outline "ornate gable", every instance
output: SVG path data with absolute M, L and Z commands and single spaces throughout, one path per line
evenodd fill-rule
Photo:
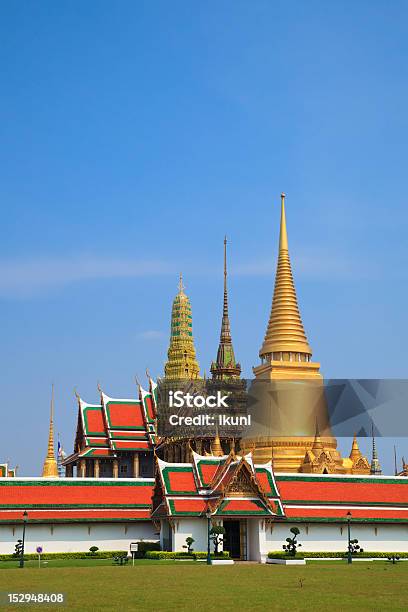
M 245 497 L 250 496 L 258 496 L 261 492 L 258 484 L 249 468 L 249 467 L 245 460 L 242 460 L 236 469 L 233 477 L 229 483 L 225 488 L 225 493 L 229 496 L 241 496 Z

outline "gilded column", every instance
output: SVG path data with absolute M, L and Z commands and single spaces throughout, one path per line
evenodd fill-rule
M 99 478 L 100 472 L 100 468 L 99 459 L 96 458 L 94 461 L 94 478 Z
M 86 461 L 85 459 L 81 459 L 80 462 L 80 476 L 81 478 L 85 478 L 86 476 Z
M 114 459 L 113 462 L 113 476 L 114 478 L 118 478 L 119 474 L 119 464 L 117 459 Z

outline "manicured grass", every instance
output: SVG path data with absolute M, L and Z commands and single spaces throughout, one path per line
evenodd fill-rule
M 278 566 L 251 564 L 237 564 L 233 566 L 207 566 L 203 564 L 182 564 L 177 562 L 139 563 L 135 566 L 115 567 L 102 564 L 98 567 L 45 568 L 37 569 L 31 568 L 11 570 L 0 575 L 1 590 L 17 592 L 64 592 L 67 598 L 66 609 L 70 611 L 113 610 L 190 610 L 195 608 L 206 611 L 259 610 L 303 610 L 317 612 L 321 610 L 406 610 L 408 606 L 408 596 L 406 587 L 408 575 L 408 563 L 391 564 L 386 562 L 344 564 L 323 562 L 302 566 Z M 42 609 L 61 610 L 65 608 L 48 605 Z M 5 610 L 17 610 L 17 606 L 10 607 Z

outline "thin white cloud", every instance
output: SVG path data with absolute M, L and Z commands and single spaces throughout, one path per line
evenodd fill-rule
M 158 330 L 147 330 L 139 333 L 138 336 L 140 339 L 147 340 L 160 340 L 167 336 L 168 335 L 163 332 Z
M 42 290 L 82 281 L 115 278 L 127 278 L 165 275 L 177 273 L 176 269 L 168 262 L 158 261 L 86 257 L 49 258 L 25 260 L 6 260 L 0 261 L 0 295 L 10 297 L 24 297 L 36 294 Z
M 54 258 L 19 260 L 0 260 L 0 297 L 23 298 L 39 295 L 46 291 L 78 282 L 102 279 L 129 278 L 156 276 L 178 275 L 181 268 L 190 276 L 214 275 L 214 268 L 207 261 L 203 265 L 190 261 L 176 265 L 170 262 L 159 260 L 143 260 L 120 258 L 112 258 L 83 255 Z M 381 269 L 376 262 L 363 262 L 360 256 L 357 266 L 355 259 L 342 253 L 334 254 L 327 250 L 305 252 L 292 257 L 295 279 L 324 280 L 359 280 L 381 276 Z M 235 276 L 262 276 L 274 278 L 276 267 L 276 257 L 259 254 L 259 259 L 230 266 L 230 273 Z

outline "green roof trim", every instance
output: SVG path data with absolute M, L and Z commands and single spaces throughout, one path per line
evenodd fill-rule
M 275 474 L 276 481 L 281 482 L 321 482 L 348 483 L 371 484 L 395 484 L 408 485 L 408 478 L 404 477 L 396 478 L 398 477 L 387 477 L 375 476 L 366 478 L 358 477 L 349 477 L 345 476 L 341 477 L 335 477 L 328 475 L 315 477 L 311 476 L 303 476 L 297 477 L 293 475 L 283 475 Z
M 194 474 L 192 467 L 183 467 L 178 466 L 174 467 L 167 467 L 163 468 L 162 473 L 166 488 L 168 494 L 183 495 L 183 494 L 190 495 L 197 492 L 193 491 L 182 491 L 176 490 L 176 491 L 172 489 L 170 484 L 169 473 L 175 473 L 173 472 L 184 473 L 191 473 L 195 483 Z
M 110 480 L 109 482 L 98 479 L 87 480 L 80 478 L 76 478 L 71 481 L 67 479 L 43 480 L 26 480 L 22 481 L 17 478 L 13 478 L 11 482 L 11 480 L 4 481 L 0 479 L 0 487 L 5 486 L 52 486 L 50 487 L 59 486 L 88 486 L 92 487 L 99 486 L 153 486 L 156 480 L 152 479 L 145 479 L 141 482 L 136 480 L 134 482 L 130 479 L 125 481 L 119 478 L 114 480 Z

